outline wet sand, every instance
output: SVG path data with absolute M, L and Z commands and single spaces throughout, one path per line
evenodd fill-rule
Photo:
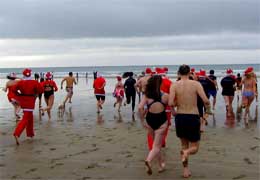
M 142 128 L 137 114 L 132 118 L 130 106 L 124 107 L 120 115 L 113 107 L 114 100 L 111 94 L 115 80 L 113 79 L 108 79 L 107 94 L 106 102 L 103 112 L 99 115 L 96 113 L 95 100 L 91 86 L 93 81 L 90 79 L 87 85 L 84 79 L 80 79 L 79 86 L 75 87 L 75 92 L 72 105 L 67 106 L 64 113 L 59 114 L 57 108 L 66 92 L 62 91 L 55 94 L 56 101 L 52 112 L 53 118 L 49 122 L 46 115 L 40 119 L 37 108 L 34 113 L 35 119 L 35 132 L 36 136 L 33 140 L 27 139 L 24 132 L 20 138 L 21 146 L 16 146 L 12 134 L 15 127 L 15 121 L 12 114 L 12 107 L 7 101 L 4 93 L 0 93 L 1 104 L 0 109 L 0 179 L 97 179 L 116 179 L 120 180 L 161 179 L 182 179 L 182 166 L 180 162 L 180 143 L 175 134 L 174 122 L 171 128 L 167 142 L 167 146 L 163 151 L 167 158 L 166 171 L 163 173 L 157 173 L 157 164 L 152 165 L 154 172 L 152 176 L 148 176 L 145 171 L 144 160 L 148 152 L 146 144 L 146 131 Z M 249 121 L 249 127 L 245 127 L 242 119 L 236 118 L 234 119 L 226 118 L 224 111 L 224 104 L 221 96 L 219 95 L 214 119 L 211 115 L 206 131 L 202 136 L 200 148 L 198 154 L 190 157 L 190 166 L 192 173 L 191 179 L 206 179 L 210 180 L 225 179 L 260 179 L 259 155 L 260 151 L 260 143 L 258 115 L 258 108 L 254 101 L 251 112 L 252 120 Z M 236 113 L 236 101 L 234 101 L 234 110 Z

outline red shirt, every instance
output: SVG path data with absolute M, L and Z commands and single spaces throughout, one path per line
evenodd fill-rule
M 39 82 L 34 80 L 20 80 L 15 87 L 16 92 L 19 94 L 17 97 L 22 109 L 34 109 L 35 105 L 35 101 L 38 95 L 39 94 L 43 92 L 43 89 Z
M 100 78 L 95 79 L 93 84 L 94 92 L 96 95 L 103 95 L 105 94 L 105 90 L 104 87 L 106 82 L 104 78 L 102 77 L 98 77 Z

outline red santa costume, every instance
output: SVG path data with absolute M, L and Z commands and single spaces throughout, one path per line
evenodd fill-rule
M 158 75 L 162 75 L 162 79 L 161 90 L 162 93 L 166 93 L 169 94 L 170 90 L 170 89 L 172 82 L 169 78 L 165 76 L 166 71 L 165 73 L 166 68 L 162 69 L 160 68 L 156 68 L 156 74 Z M 162 143 L 162 147 L 165 147 L 166 145 L 166 140 L 168 133 L 169 128 L 171 125 L 171 116 L 172 112 L 171 111 L 171 107 L 167 105 L 165 108 L 165 110 L 167 117 L 168 125 L 163 136 Z M 148 147 L 150 151 L 151 149 L 152 151 L 153 143 L 153 137 L 149 134 L 147 134 Z
M 26 128 L 26 131 L 27 137 L 32 137 L 34 136 L 33 123 L 33 111 L 35 107 L 35 101 L 37 97 L 37 95 L 43 92 L 43 89 L 38 81 L 34 80 L 32 80 L 31 75 L 31 70 L 26 68 L 23 72 L 24 78 L 23 80 L 19 81 L 15 87 L 16 92 L 19 94 L 18 99 L 23 110 L 23 116 L 21 120 L 18 124 L 13 134 L 16 140 L 17 145 L 19 145 L 18 139 L 25 128 Z

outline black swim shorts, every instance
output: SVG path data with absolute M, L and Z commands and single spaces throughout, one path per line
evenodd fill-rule
M 191 114 L 177 114 L 175 118 L 176 133 L 177 137 L 186 139 L 190 141 L 191 142 L 198 142 L 200 139 L 200 119 L 199 115 Z
M 100 100 L 105 101 L 105 95 L 96 95 L 97 102 L 98 101 Z

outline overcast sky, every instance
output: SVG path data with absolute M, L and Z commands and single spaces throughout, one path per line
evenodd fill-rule
M 259 63 L 260 51 L 260 17 L 259 10 L 260 4 L 258 0 L 43 0 L 1 0 L 0 5 L 0 57 L 1 67 L 47 66 L 84 66 L 150 64 L 180 64 L 185 63 L 189 64 L 236 63 Z

